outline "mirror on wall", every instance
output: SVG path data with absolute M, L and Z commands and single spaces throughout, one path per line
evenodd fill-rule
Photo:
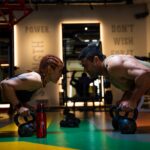
M 81 65 L 79 60 L 78 59 L 79 54 L 81 50 L 89 44 L 89 43 L 96 42 L 96 43 L 100 41 L 100 24 L 98 23 L 85 23 L 79 24 L 81 23 L 77 23 L 75 24 L 62 24 L 62 28 L 63 46 L 63 58 L 65 66 L 66 72 L 63 77 L 62 85 L 65 97 L 72 97 L 76 94 L 73 87 L 70 84 L 70 82 L 73 72 L 76 71 L 75 78 L 79 78 L 83 72 L 84 71 L 82 66 Z
M 100 24 L 98 23 L 90 23 L 88 24 L 62 24 L 63 40 L 63 56 L 67 61 L 70 60 L 77 60 L 79 54 L 82 48 L 83 48 L 89 44 L 89 43 L 94 42 L 99 42 L 100 38 Z

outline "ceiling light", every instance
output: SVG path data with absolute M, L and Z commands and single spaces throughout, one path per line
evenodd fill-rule
M 88 27 L 85 27 L 84 30 L 87 31 L 88 29 Z

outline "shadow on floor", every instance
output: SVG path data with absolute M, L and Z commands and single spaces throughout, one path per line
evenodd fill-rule
M 11 137 L 18 137 L 18 132 L 14 131 L 1 131 L 0 134 L 0 138 Z
M 150 134 L 150 126 L 139 126 L 141 127 L 137 127 L 137 133 L 140 134 Z

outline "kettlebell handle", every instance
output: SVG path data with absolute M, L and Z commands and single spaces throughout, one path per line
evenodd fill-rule
M 112 105 L 109 111 L 110 116 L 113 118 L 114 118 L 114 111 L 116 115 L 116 112 L 117 106 L 113 105 L 113 107 Z
M 136 120 L 138 116 L 138 111 L 137 108 L 133 109 L 130 111 L 125 112 L 125 114 L 121 116 L 126 118 L 130 119 L 128 118 L 135 120 Z M 120 112 L 124 112 L 123 111 L 122 109 L 118 107 L 116 110 L 116 114 L 119 118 L 120 115 L 121 117 Z M 133 114 L 132 117 L 129 117 L 130 112 L 131 113 Z
M 14 120 L 15 123 L 18 127 L 20 125 L 19 120 L 19 118 L 20 114 L 18 112 L 16 115 L 15 113 Z
M 133 119 L 136 120 L 138 116 L 138 109 L 136 107 L 133 111 Z
M 32 120 L 29 120 L 27 116 L 21 116 L 18 112 L 14 117 L 14 121 L 17 126 L 20 126 L 22 124 L 19 122 L 19 118 L 22 117 L 23 118 L 25 122 L 32 121 L 34 122 L 35 120 L 35 114 L 32 112 L 31 111 L 29 116 L 32 116 Z

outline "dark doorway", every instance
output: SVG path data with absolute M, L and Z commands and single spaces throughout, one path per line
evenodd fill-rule
M 70 85 L 71 75 L 74 72 L 72 71 L 76 71 L 76 78 L 78 78 L 83 72 L 84 71 L 81 65 L 80 64 L 80 60 L 79 62 L 78 58 L 80 51 L 90 43 L 96 42 L 96 43 L 100 41 L 100 24 L 98 23 L 87 23 L 83 24 L 83 23 L 81 24 L 62 24 L 63 45 L 63 58 L 65 66 L 66 72 L 63 77 L 62 85 L 64 93 L 64 97 L 71 97 L 75 95 L 75 91 L 73 89 Z

